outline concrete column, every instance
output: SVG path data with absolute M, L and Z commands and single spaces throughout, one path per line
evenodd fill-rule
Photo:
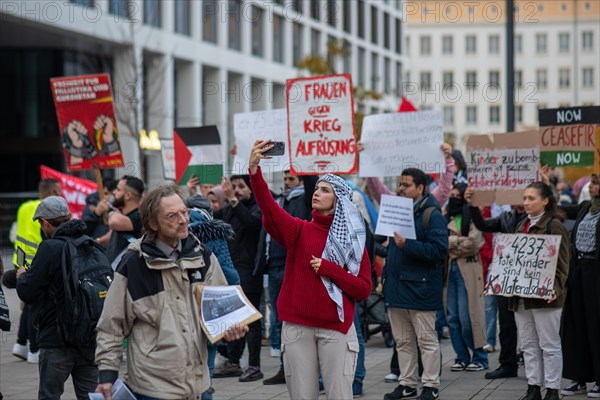
M 162 11 L 162 29 L 168 32 L 173 32 L 175 23 L 174 19 L 175 13 L 174 14 L 175 1 L 161 1 Z
M 196 41 L 200 41 L 202 37 L 202 24 L 203 26 L 202 17 L 202 2 L 198 1 L 190 1 L 190 19 L 191 37 Z
M 174 121 L 175 126 L 189 127 L 194 126 L 200 126 L 201 118 L 200 112 L 201 110 L 201 70 L 199 62 L 182 62 L 177 64 L 177 78 L 175 83 L 176 87 L 178 113 L 177 114 L 177 121 Z

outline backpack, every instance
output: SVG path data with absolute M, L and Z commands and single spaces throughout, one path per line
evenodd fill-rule
M 102 247 L 88 236 L 84 235 L 77 238 L 65 237 L 54 237 L 66 241 L 63 248 L 61 264 L 64 289 L 64 303 L 57 304 L 57 325 L 62 338 L 66 344 L 78 348 L 86 348 L 95 347 L 96 339 L 96 326 L 100 317 L 108 290 L 113 278 L 113 271 L 111 264 Z

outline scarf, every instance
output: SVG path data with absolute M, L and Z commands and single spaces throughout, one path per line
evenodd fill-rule
M 591 206 L 589 210 L 592 215 L 594 215 L 600 212 L 600 197 L 593 197 L 591 201 Z
M 322 257 L 342 267 L 345 265 L 354 276 L 358 275 L 365 245 L 366 235 L 364 220 L 358 209 L 352 202 L 352 190 L 342 178 L 332 174 L 327 174 L 318 180 L 331 184 L 337 199 L 333 222 L 330 227 Z M 330 297 L 336 304 L 340 321 L 344 323 L 344 316 L 342 292 L 329 278 L 320 277 Z

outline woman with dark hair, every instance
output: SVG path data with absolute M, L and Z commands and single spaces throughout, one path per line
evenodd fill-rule
M 600 398 L 600 235 L 600 176 L 593 174 L 589 186 L 591 201 L 585 201 L 577 206 L 561 207 L 566 213 L 568 218 L 576 220 L 575 224 L 571 233 L 571 262 L 567 284 L 568 290 L 565 304 L 562 331 L 562 341 L 564 353 L 563 377 L 573 381 L 570 385 L 564 388 L 561 393 L 566 396 L 587 393 L 586 382 L 595 382 L 595 386 L 586 395 L 591 398 Z
M 249 169 L 252 189 L 263 216 L 263 225 L 268 234 L 287 251 L 285 273 L 277 305 L 279 318 L 283 322 L 281 338 L 281 351 L 285 368 L 287 388 L 292 399 L 318 399 L 318 378 L 320 369 L 328 399 L 352 399 L 352 385 L 359 349 L 356 331 L 353 323 L 356 302 L 367 298 L 371 291 L 371 267 L 365 246 L 366 234 L 364 220 L 351 200 L 352 190 L 342 178 L 331 174 L 325 175 L 318 180 L 312 198 L 312 221 L 305 221 L 291 216 L 274 200 L 262 175 L 259 164 L 262 159 L 271 158 L 262 154 L 273 147 L 270 140 L 259 140 L 254 143 L 249 162 Z
M 558 400 L 562 374 L 563 362 L 560 333 L 560 326 L 562 311 L 566 295 L 565 286 L 569 269 L 569 243 L 568 232 L 559 219 L 556 209 L 556 200 L 549 185 L 540 182 L 534 182 L 527 187 L 524 192 L 524 207 L 528 217 L 518 225 L 516 233 L 561 235 L 561 239 L 555 275 L 554 286 L 549 299 L 523 298 L 516 296 L 509 298 L 509 309 L 515 312 L 520 347 L 524 354 L 525 366 L 525 371 L 528 383 L 528 389 L 523 400 L 541 400 L 541 386 L 546 386 L 545 400 Z
M 480 249 L 484 242 L 483 235 L 474 225 L 471 221 L 468 205 L 464 202 L 464 194 L 468 185 L 461 183 L 456 183 L 452 191 L 447 208 L 448 229 L 449 233 L 448 264 L 449 271 L 446 278 L 446 297 L 447 319 L 450 331 L 451 342 L 456 353 L 455 363 L 451 367 L 451 371 L 479 371 L 488 368 L 488 358 L 487 353 L 483 348 L 487 341 L 485 326 L 483 291 L 483 270 L 479 254 Z

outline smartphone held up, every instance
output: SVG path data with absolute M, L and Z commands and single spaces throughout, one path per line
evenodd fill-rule
M 272 145 L 272 148 L 267 151 L 263 153 L 263 155 L 268 156 L 283 156 L 285 152 L 285 142 L 281 141 L 273 141 L 263 147 L 263 148 Z

